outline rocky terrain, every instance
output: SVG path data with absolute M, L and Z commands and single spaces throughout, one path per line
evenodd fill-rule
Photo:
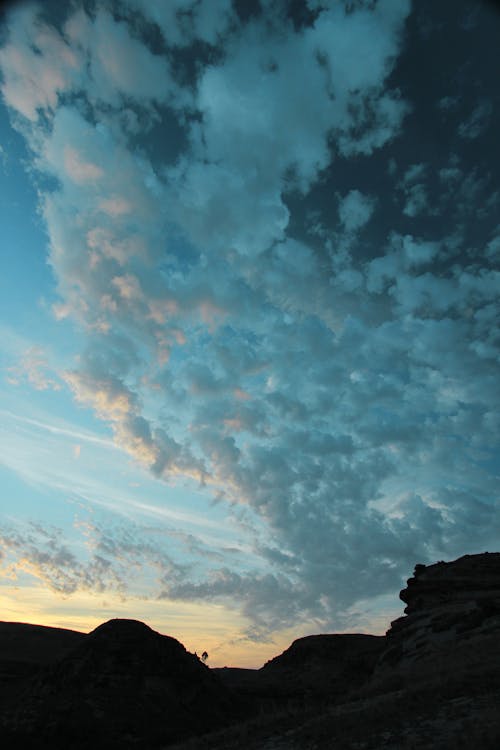
M 481 555 L 467 555 L 452 563 L 440 562 L 429 566 L 417 565 L 413 577 L 408 580 L 406 589 L 400 591 L 400 597 L 406 605 L 404 616 L 392 622 L 386 637 L 386 646 L 376 670 L 377 685 L 387 680 L 402 686 L 419 682 L 426 683 L 430 678 L 433 682 L 456 683 L 464 679 L 468 684 L 476 679 L 484 682 L 489 674 L 494 680 L 500 664 L 500 553 L 486 553 Z
M 491 750 L 500 748 L 500 553 L 485 553 L 427 566 L 418 565 L 399 597 L 406 603 L 405 615 L 393 622 L 385 637 L 358 634 L 309 636 L 298 640 L 259 670 L 210 669 L 174 639 L 155 632 L 134 620 L 112 620 L 88 634 L 14 623 L 0 623 L 0 716 L 2 736 L 9 747 L 85 748 L 172 748 L 187 750 L 241 749 L 256 750 L 405 750 L 472 748 Z

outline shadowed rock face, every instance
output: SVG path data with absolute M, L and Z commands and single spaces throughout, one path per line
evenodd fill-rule
M 485 553 L 481 555 L 466 555 L 453 562 L 440 562 L 429 566 L 417 565 L 413 577 L 407 580 L 407 588 L 400 592 L 400 599 L 406 603 L 405 613 L 409 615 L 424 611 L 428 611 L 450 606 L 457 606 L 465 610 L 480 608 L 485 602 L 488 609 L 492 601 L 500 598 L 500 553 Z
M 416 679 L 449 680 L 479 679 L 497 671 L 500 657 L 500 553 L 485 553 L 480 555 L 467 555 L 452 562 L 440 562 L 429 566 L 417 565 L 413 577 L 408 580 L 406 588 L 400 592 L 400 598 L 406 603 L 405 616 L 394 621 L 386 635 L 387 646 L 375 671 L 378 677 L 389 675 L 391 671 L 408 681 Z
M 385 643 L 384 637 L 358 634 L 308 636 L 295 640 L 288 649 L 265 664 L 260 670 L 224 669 L 215 670 L 226 685 L 240 694 L 250 709 L 265 710 L 291 704 L 310 705 L 317 701 L 325 702 L 346 696 L 369 678 Z
M 369 678 L 384 646 L 384 638 L 370 635 L 358 634 L 340 634 L 338 635 L 317 635 L 296 639 L 285 652 L 266 663 L 260 672 L 269 680 L 282 690 L 291 693 L 301 690 L 310 695 L 324 694 L 329 696 L 346 694 Z
M 161 635 L 141 622 L 117 619 L 105 623 L 94 630 L 74 649 L 61 660 L 43 671 L 27 689 L 6 724 L 10 731 L 23 733 L 28 741 L 36 737 L 53 747 L 70 742 L 72 747 L 128 747 L 143 742 L 155 746 L 215 728 L 231 716 L 231 704 L 227 693 L 214 674 L 174 638 Z

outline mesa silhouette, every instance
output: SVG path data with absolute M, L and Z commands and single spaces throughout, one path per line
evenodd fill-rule
M 427 566 L 418 565 L 400 597 L 406 604 L 405 615 L 392 623 L 387 635 L 341 634 L 314 635 L 294 641 L 288 649 L 257 670 L 230 668 L 210 669 L 173 638 L 158 633 L 137 620 L 109 620 L 87 635 L 73 631 L 19 623 L 0 623 L 0 726 L 5 746 L 25 748 L 200 748 L 298 749 L 411 748 L 500 748 L 500 553 L 485 553 Z

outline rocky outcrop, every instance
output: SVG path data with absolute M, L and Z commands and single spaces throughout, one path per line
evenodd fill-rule
M 394 621 L 386 635 L 386 647 L 377 666 L 376 678 L 389 678 L 391 674 L 396 683 L 430 679 L 449 683 L 466 680 L 485 679 L 487 672 L 492 678 L 498 670 L 500 660 L 500 553 L 485 553 L 480 555 L 466 555 L 453 562 L 439 562 L 429 566 L 417 565 L 413 577 L 408 580 L 407 587 L 400 592 L 400 598 L 406 603 L 405 616 Z

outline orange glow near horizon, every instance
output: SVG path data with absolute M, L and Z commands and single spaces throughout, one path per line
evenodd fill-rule
M 191 652 L 201 654 L 204 650 L 209 653 L 208 665 L 212 667 L 231 666 L 245 668 L 259 668 L 268 660 L 285 650 L 294 639 L 312 631 L 312 626 L 298 632 L 297 628 L 291 628 L 275 633 L 271 642 L 257 642 L 248 640 L 242 634 L 248 624 L 241 614 L 222 605 L 206 603 L 202 604 L 163 600 L 148 600 L 130 596 L 123 600 L 116 594 L 100 594 L 89 592 L 76 592 L 64 598 L 56 595 L 41 585 L 25 585 L 19 586 L 3 581 L 0 585 L 0 608 L 2 621 L 21 622 L 80 631 L 89 632 L 105 621 L 116 617 L 141 620 L 158 632 L 176 638 Z
M 209 656 L 208 663 L 210 667 L 235 667 L 256 669 L 288 648 L 295 639 L 323 632 L 314 621 L 308 622 L 274 632 L 271 640 L 263 642 L 249 640 L 244 634 L 250 623 L 239 612 L 221 604 L 184 602 L 162 599 L 148 599 L 131 596 L 123 598 L 114 593 L 77 592 L 65 597 L 57 595 L 42 585 L 32 583 L 20 576 L 17 581 L 6 579 L 0 580 L 0 609 L 2 621 L 21 622 L 88 632 L 109 619 L 126 618 L 140 620 L 158 632 L 176 638 L 191 652 L 200 654 L 207 650 Z M 401 604 L 392 597 L 382 597 L 378 606 L 366 609 L 365 623 L 358 631 L 382 636 L 389 626 L 389 620 L 401 616 Z M 353 632 L 348 628 L 335 632 Z

